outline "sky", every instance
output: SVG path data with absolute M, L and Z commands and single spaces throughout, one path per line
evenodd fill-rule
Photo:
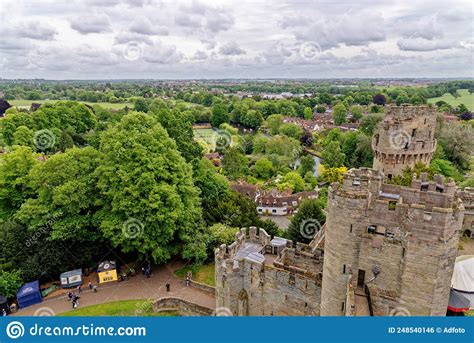
M 317 1 L 264 1 L 260 0 L 244 1 L 92 0 L 0 0 L 0 78 L 84 79 L 206 79 L 229 78 L 394 78 L 398 77 L 461 78 L 473 77 L 474 26 L 473 22 L 474 2 L 468 0 L 436 1 L 401 0 Z

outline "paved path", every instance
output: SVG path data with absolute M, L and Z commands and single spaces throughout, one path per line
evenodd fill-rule
M 367 296 L 363 290 L 359 288 L 357 288 L 355 292 L 355 316 L 370 316 L 369 305 Z
M 178 262 L 173 262 L 163 266 L 155 267 L 151 277 L 147 279 L 144 275 L 140 274 L 126 281 L 106 283 L 98 286 L 98 292 L 94 293 L 88 289 L 81 293 L 81 297 L 79 302 L 81 307 L 122 300 L 156 299 L 167 296 L 181 298 L 209 308 L 215 308 L 215 298 L 214 294 L 192 287 L 186 287 L 183 280 L 176 277 L 173 272 L 181 266 Z M 50 299 L 46 298 L 43 302 L 18 311 L 13 315 L 18 316 L 31 316 L 38 310 L 37 316 L 50 311 L 55 314 L 58 314 L 72 310 L 71 302 L 67 301 L 65 295 Z M 171 292 L 166 292 L 166 283 L 170 283 L 171 287 Z

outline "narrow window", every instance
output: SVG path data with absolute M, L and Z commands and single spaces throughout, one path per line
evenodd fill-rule
M 416 129 L 412 129 L 412 135 L 410 136 L 415 137 L 416 133 Z
M 353 224 L 351 224 L 350 227 L 350 233 L 352 233 L 353 229 Z
M 406 256 L 405 255 L 405 248 L 402 248 L 402 257 Z
M 346 266 L 344 263 L 343 268 L 343 274 L 347 273 L 346 272 Z
M 345 312 L 344 311 L 345 307 L 345 302 L 342 302 L 341 311 Z

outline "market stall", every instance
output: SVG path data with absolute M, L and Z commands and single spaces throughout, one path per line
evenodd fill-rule
M 76 287 L 83 284 L 82 273 L 82 269 L 75 269 L 77 270 L 73 270 L 65 272 L 61 274 L 60 275 L 61 287 L 64 288 Z
M 99 264 L 99 265 L 97 269 L 98 275 L 98 282 L 100 283 L 104 283 L 114 281 L 118 281 L 116 265 L 115 261 L 104 261 Z
M 16 298 L 17 296 L 17 301 L 20 309 L 33 305 L 42 301 L 39 284 L 38 280 L 32 282 L 24 284 L 17 293 Z

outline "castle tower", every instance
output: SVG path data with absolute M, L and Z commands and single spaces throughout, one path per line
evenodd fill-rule
M 385 116 L 382 122 L 378 126 L 372 140 L 372 147 L 374 154 L 373 169 L 383 172 L 389 179 L 393 176 L 402 174 L 402 171 L 407 167 L 413 167 L 418 161 L 428 165 L 430 162 L 436 149 L 436 140 L 434 136 L 436 124 L 436 111 L 434 107 L 405 105 L 399 106 L 387 105 L 385 111 Z
M 455 193 L 456 187 L 452 180 L 445 181 L 442 176 L 435 176 L 435 181 L 428 181 L 426 173 L 420 180 L 413 180 L 411 188 L 383 183 L 383 175 L 379 172 L 362 168 L 346 173 L 342 184 L 335 183 L 331 185 L 328 200 L 321 299 L 321 315 L 344 315 L 349 307 L 355 314 L 441 316 L 446 314 L 450 286 L 463 218 L 464 209 L 461 202 Z

